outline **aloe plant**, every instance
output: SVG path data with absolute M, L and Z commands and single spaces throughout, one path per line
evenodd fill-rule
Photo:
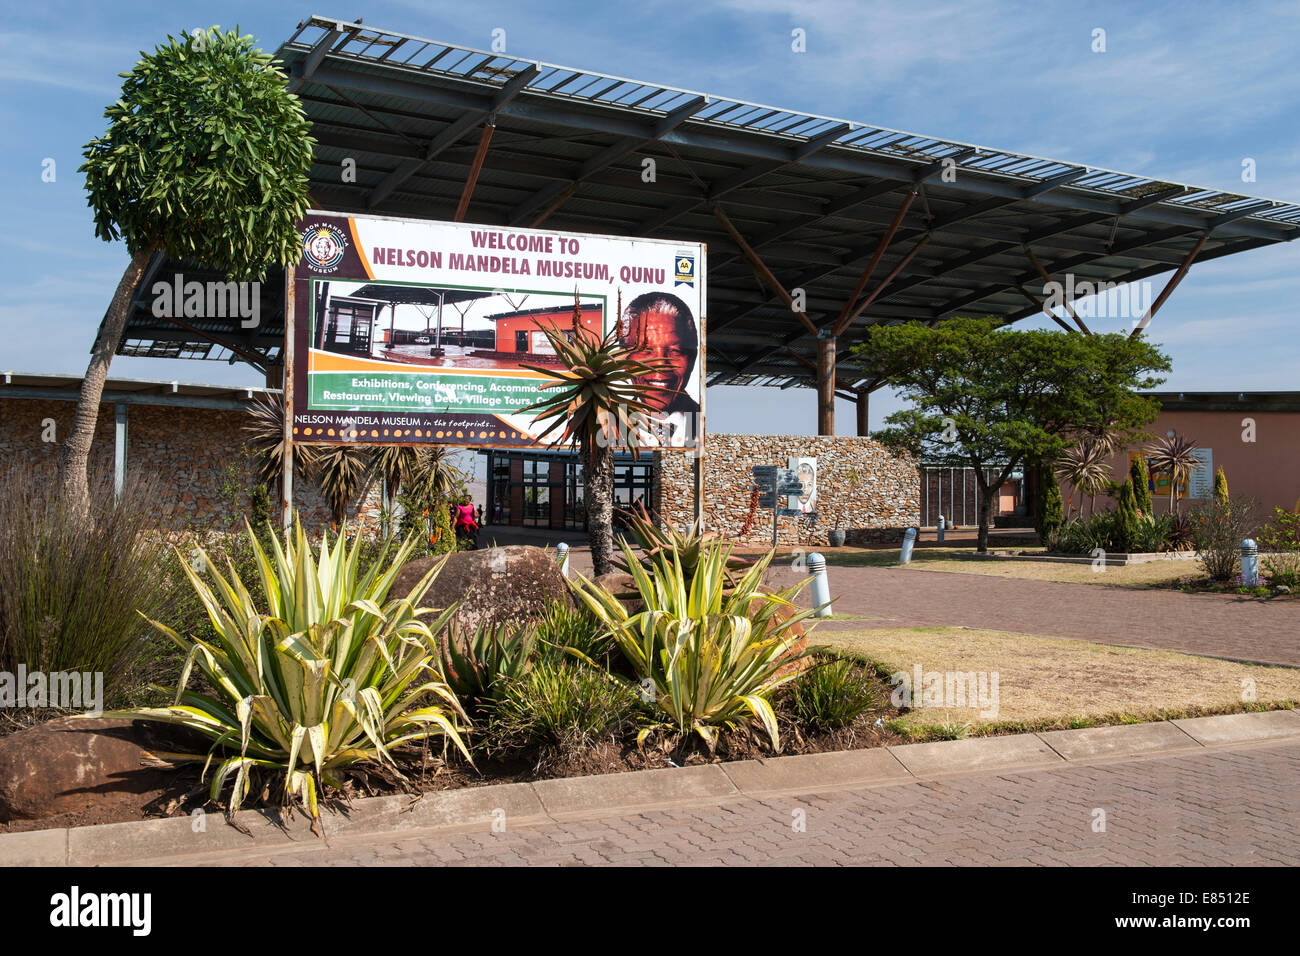
M 519 628 L 513 635 L 504 624 L 481 622 L 470 637 L 462 638 L 453 623 L 444 633 L 440 641 L 440 660 L 442 677 L 458 696 L 480 703 L 496 699 L 505 681 L 525 677 L 533 665 L 536 646 L 536 635 L 530 627 Z
M 161 623 L 150 622 L 187 653 L 172 706 L 124 711 L 119 715 L 175 723 L 189 728 L 213 741 L 210 753 L 159 755 L 173 759 L 219 761 L 209 792 L 215 801 L 233 775 L 229 812 L 233 816 L 249 792 L 253 770 L 284 774 L 283 800 L 297 797 L 314 820 L 318 815 L 317 793 L 324 786 L 339 786 L 343 768 L 365 761 L 383 762 L 400 775 L 390 751 L 397 745 L 441 735 L 470 758 L 461 736 L 465 711 L 436 670 L 437 647 L 433 635 L 448 622 L 456 607 L 445 609 L 430 626 L 417 618 L 429 609 L 417 608 L 411 598 L 424 593 L 443 564 L 434 565 L 406 596 L 390 599 L 387 592 L 413 549 L 413 540 L 402 544 L 385 566 L 390 547 L 387 541 L 375 562 L 363 571 L 359 566 L 359 543 L 348 547 L 344 533 L 331 545 L 325 535 L 315 556 L 298 521 L 283 545 L 272 535 L 270 556 L 246 523 L 266 603 L 263 608 L 229 562 L 224 575 L 202 551 L 207 580 L 182 558 L 182 567 L 205 608 L 218 638 L 213 642 L 186 638 Z M 196 663 L 213 689 L 212 696 L 185 689 Z
M 631 615 L 616 596 L 578 573 L 574 592 L 606 626 L 632 668 L 643 698 L 683 734 L 698 733 L 712 750 L 719 727 L 736 725 L 748 714 L 764 728 L 775 751 L 781 746 L 775 716 L 768 697 L 795 674 L 790 665 L 811 651 L 793 649 L 800 636 L 796 628 L 814 612 L 794 610 L 792 599 L 808 580 L 775 594 L 762 590 L 761 584 L 772 554 L 758 560 L 732 586 L 726 571 L 731 546 L 719 541 L 703 543 L 694 577 L 687 578 L 682 556 L 675 545 L 654 555 L 649 570 L 638 561 L 629 543 L 620 546 L 645 610 Z

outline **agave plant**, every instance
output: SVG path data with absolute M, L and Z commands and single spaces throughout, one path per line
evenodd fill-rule
M 255 769 L 284 775 L 283 801 L 297 797 L 314 820 L 318 816 L 317 795 L 323 786 L 341 786 L 340 770 L 364 761 L 382 762 L 400 775 L 390 750 L 400 744 L 441 736 L 470 758 L 461 736 L 465 714 L 457 698 L 437 674 L 434 632 L 444 626 L 456 608 L 448 608 L 430 626 L 417 618 L 428 610 L 415 607 L 411 596 L 423 594 L 443 565 L 436 564 L 407 596 L 389 600 L 388 591 L 413 548 L 410 540 L 398 548 L 387 565 L 388 544 L 368 569 L 359 568 L 359 544 L 348 547 L 343 533 L 331 547 L 326 535 L 315 556 L 298 521 L 283 545 L 272 535 L 269 557 L 251 528 L 247 529 L 266 603 L 263 609 L 230 563 L 224 575 L 203 551 L 207 581 L 182 558 L 182 567 L 205 608 L 217 636 L 216 643 L 185 638 L 166 625 L 150 622 L 187 653 L 172 706 L 128 711 L 119 715 L 169 722 L 190 728 L 213 741 L 209 755 L 166 754 L 170 759 L 221 761 L 212 779 L 210 795 L 215 801 L 233 774 L 229 813 L 235 814 L 248 794 Z M 196 663 L 215 692 L 210 696 L 185 689 Z
M 688 581 L 680 554 L 674 549 L 656 554 L 649 571 L 639 563 L 626 541 L 621 548 L 645 609 L 631 615 L 616 596 L 579 574 L 576 579 L 575 593 L 609 629 L 612 636 L 631 666 L 642 695 L 683 734 L 698 733 L 712 750 L 719 726 L 735 726 L 747 714 L 761 724 L 776 751 L 781 746 L 775 716 L 769 700 L 771 692 L 795 676 L 795 668 L 788 666 L 811 652 L 794 650 L 799 627 L 814 611 L 793 611 L 792 598 L 809 580 L 774 594 L 760 589 L 772 552 L 757 562 L 730 588 L 725 568 L 731 547 L 719 541 L 705 544 L 694 577 Z
M 1198 446 L 1196 441 L 1176 434 L 1160 439 L 1146 450 L 1147 460 L 1152 471 L 1165 473 L 1170 478 L 1169 491 L 1170 513 L 1175 511 L 1175 493 L 1178 485 L 1187 483 L 1192 471 L 1199 465 L 1199 459 L 1195 452 Z
M 662 520 L 658 525 L 643 504 L 639 503 L 631 509 L 620 510 L 626 530 L 626 535 L 641 551 L 641 564 L 651 570 L 657 557 L 674 552 L 679 556 L 688 585 L 693 579 L 703 554 L 712 540 L 701 532 L 697 523 L 692 523 L 682 531 Z M 728 556 L 725 569 L 730 587 L 750 564 L 744 558 Z M 615 563 L 623 571 L 630 571 L 630 567 L 616 559 Z
M 586 469 L 584 480 L 588 496 L 589 539 L 596 576 L 613 571 L 613 507 L 614 445 L 627 444 L 635 460 L 638 452 L 638 435 L 621 434 L 624 430 L 637 431 L 639 422 L 647 421 L 652 408 L 647 399 L 664 390 L 647 380 L 671 366 L 667 360 L 641 361 L 633 358 L 639 344 L 621 342 L 616 324 L 602 338 L 582 327 L 580 307 L 576 292 L 573 326 L 569 332 L 548 325 L 542 329 L 563 367 L 521 366 L 554 379 L 540 388 L 554 391 L 547 397 L 521 410 L 520 414 L 535 413 L 536 421 L 548 423 L 539 440 L 562 428 L 558 443 L 578 446 Z

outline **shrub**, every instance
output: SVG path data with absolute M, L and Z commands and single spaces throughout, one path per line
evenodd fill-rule
M 1221 466 L 1215 471 L 1213 490 L 1213 495 L 1216 500 L 1226 505 L 1229 503 L 1229 491 L 1225 473 Z
M 130 485 L 117 503 L 109 493 L 93 495 L 89 512 L 79 511 L 37 469 L 21 466 L 10 471 L 0 498 L 0 669 L 12 673 L 20 663 L 33 672 L 77 671 L 103 674 L 105 702 L 120 707 L 139 686 L 144 670 L 164 646 L 141 616 L 160 614 L 171 598 L 166 583 L 170 556 L 153 532 L 159 496 L 148 482 Z
M 1258 523 L 1258 502 L 1253 498 L 1242 496 L 1232 496 L 1225 501 L 1215 497 L 1193 510 L 1189 516 L 1198 560 L 1206 573 L 1215 581 L 1228 581 L 1238 572 L 1241 540 L 1255 533 Z
M 1130 476 L 1138 509 L 1145 515 L 1152 515 L 1154 510 L 1150 487 L 1150 476 L 1145 459 L 1139 455 L 1132 462 L 1130 468 Z
M 1037 472 L 1039 493 L 1037 497 L 1035 514 L 1037 531 L 1044 544 L 1063 522 L 1063 504 L 1060 492 L 1059 484 L 1050 468 L 1040 467 Z
M 1142 553 L 1156 553 L 1167 549 L 1169 533 L 1172 522 L 1171 515 L 1155 515 L 1148 512 L 1142 515 L 1137 522 L 1135 536 L 1133 542 L 1133 550 Z
M 775 750 L 779 748 L 779 735 L 769 696 L 775 689 L 793 678 L 793 673 L 778 673 L 810 651 L 793 651 L 798 635 L 793 629 L 811 616 L 812 610 L 794 611 L 791 599 L 809 580 L 777 593 L 763 592 L 760 586 L 773 552 L 754 563 L 733 587 L 728 587 L 729 544 L 710 541 L 703 546 L 694 577 L 688 587 L 682 561 L 675 545 L 655 555 L 647 572 L 624 541 L 622 550 L 645 610 L 631 615 L 614 595 L 578 574 L 575 593 L 605 625 L 632 668 L 645 696 L 683 734 L 698 733 L 712 749 L 720 726 L 734 726 L 747 713 L 763 725 Z
M 1127 478 L 1120 487 L 1118 495 L 1114 526 L 1115 543 L 1118 550 L 1127 552 L 1133 550 L 1139 535 L 1139 516 L 1132 481 Z
M 525 675 L 503 680 L 499 698 L 492 706 L 488 727 L 489 748 L 509 752 L 532 746 L 552 747 L 567 750 L 588 746 L 603 737 L 612 737 L 629 724 L 637 707 L 637 697 L 623 684 L 602 670 L 566 660 L 542 660 Z
M 1261 529 L 1258 538 L 1261 555 L 1260 562 L 1271 584 L 1288 586 L 1294 588 L 1300 586 L 1300 509 L 1290 512 L 1278 506 L 1269 522 Z
M 431 628 L 419 620 L 410 596 L 388 600 L 388 591 L 414 545 L 409 539 L 386 564 L 390 545 L 384 544 L 377 561 L 364 570 L 359 565 L 360 545 L 340 536 L 332 547 L 325 535 L 315 557 L 298 521 L 283 545 L 273 537 L 270 557 L 248 528 L 265 600 L 256 600 L 231 564 L 223 576 L 206 552 L 201 552 L 212 586 L 183 562 L 186 575 L 203 602 L 218 640 L 185 639 L 170 627 L 155 625 L 188 654 L 171 707 L 136 709 L 119 715 L 182 724 L 209 738 L 222 754 L 211 784 L 211 798 L 216 801 L 230 776 L 235 775 L 228 812 L 235 813 L 249 792 L 254 771 L 284 774 L 283 801 L 296 795 L 313 818 L 317 817 L 317 795 L 322 787 L 341 785 L 340 770 L 362 761 L 380 761 L 397 770 L 389 749 L 400 744 L 441 735 L 469 756 L 460 735 L 462 708 L 433 665 L 437 651 Z M 214 690 L 210 696 L 185 689 L 195 663 Z M 422 595 L 443 565 L 438 563 L 410 592 Z M 445 611 L 433 627 L 440 630 L 455 608 Z
M 1078 517 L 1067 521 L 1052 534 L 1045 543 L 1047 551 L 1075 555 L 1088 555 L 1099 549 L 1106 551 L 1119 550 L 1117 515 L 1113 512 L 1103 512 L 1086 518 Z
M 444 680 L 457 696 L 481 704 L 495 699 L 506 680 L 524 677 L 534 664 L 536 636 L 530 628 L 520 628 L 512 634 L 505 624 L 481 622 L 470 637 L 462 639 L 453 621 L 443 632 L 439 642 L 441 671 Z
M 575 607 L 564 601 L 550 599 L 532 619 L 531 626 L 537 640 L 547 647 L 563 652 L 567 652 L 593 663 L 603 661 L 607 663 L 613 648 L 613 642 L 607 630 L 586 606 Z
M 796 716 L 807 726 L 817 729 L 837 729 L 850 725 L 860 716 L 882 705 L 886 698 L 882 687 L 871 675 L 848 659 L 836 658 L 817 663 L 802 673 L 791 685 L 791 702 Z
M 1194 537 L 1192 521 L 1189 517 L 1178 512 L 1174 512 L 1169 518 L 1166 536 L 1166 547 L 1172 551 L 1185 551 L 1194 549 Z

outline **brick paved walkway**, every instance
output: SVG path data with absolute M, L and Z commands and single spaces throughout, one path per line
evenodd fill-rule
M 1300 740 L 1293 740 L 1042 769 L 957 775 L 879 787 L 735 801 L 589 820 L 510 827 L 500 834 L 476 830 L 391 833 L 276 854 L 259 851 L 221 859 L 221 863 L 288 865 L 578 865 L 1003 864 L 1076 865 L 1300 865 Z M 1098 810 L 1104 811 L 1105 832 L 1094 830 Z M 804 830 L 794 827 L 802 814 Z
M 989 575 L 872 567 L 830 567 L 829 572 L 835 613 L 865 615 L 869 622 L 835 621 L 822 625 L 830 628 L 964 626 L 1173 650 L 1255 661 L 1300 665 L 1300 602 L 1259 600 L 1227 595 L 1186 594 L 1172 591 L 1143 591 L 1111 586 L 1000 578 Z M 773 583 L 791 584 L 799 573 L 783 567 L 768 575 Z

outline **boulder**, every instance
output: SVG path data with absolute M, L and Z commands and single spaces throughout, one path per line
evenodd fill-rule
M 25 819 L 39 819 L 88 809 L 97 802 L 138 803 L 140 810 L 175 783 L 175 770 L 146 764 L 146 751 L 205 753 L 208 745 L 204 738 L 179 727 L 127 718 L 66 718 L 49 721 L 0 738 L 0 822 Z
M 416 595 L 417 604 L 431 608 L 445 608 L 461 600 L 458 622 L 462 630 L 472 630 L 481 622 L 520 624 L 534 614 L 550 599 L 572 602 L 567 582 L 553 553 L 533 546 L 507 546 L 495 548 L 458 552 L 451 555 L 424 595 Z M 390 591 L 390 598 L 406 596 L 441 557 L 430 557 L 411 560 L 399 573 Z
M 636 614 L 644 609 L 644 604 L 641 598 L 633 577 L 629 572 L 615 571 L 594 578 L 593 582 L 603 588 L 619 600 L 629 614 Z

